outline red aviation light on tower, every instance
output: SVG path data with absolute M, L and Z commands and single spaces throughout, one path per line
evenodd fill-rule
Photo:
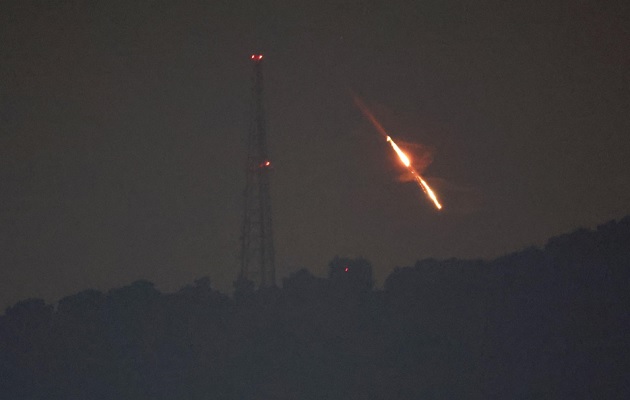
M 263 58 L 263 55 L 261 54 L 252 54 L 250 58 L 254 61 L 256 62 L 260 62 Z

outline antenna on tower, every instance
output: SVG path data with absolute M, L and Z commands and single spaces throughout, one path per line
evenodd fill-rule
M 275 286 L 275 273 L 271 205 L 269 189 L 269 176 L 272 165 L 267 153 L 266 124 L 263 102 L 263 95 L 262 54 L 254 54 L 250 57 L 253 63 L 252 103 L 250 124 L 247 141 L 246 185 L 244 193 L 244 213 L 241 237 L 241 268 L 239 279 L 246 279 L 251 281 L 259 287 Z

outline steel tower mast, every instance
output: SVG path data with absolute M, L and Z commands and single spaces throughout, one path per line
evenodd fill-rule
M 271 169 L 271 163 L 268 157 L 266 134 L 266 123 L 263 102 L 263 84 L 262 65 L 263 55 L 254 53 L 251 57 L 253 64 L 253 75 L 251 117 L 247 143 L 246 184 L 244 195 L 244 214 L 241 238 L 241 266 L 240 277 L 252 281 L 259 287 L 275 286 L 275 273 L 271 205 L 269 189 L 269 176 Z

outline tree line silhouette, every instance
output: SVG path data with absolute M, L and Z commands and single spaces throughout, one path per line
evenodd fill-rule
M 24 300 L 8 308 L 0 318 L 0 399 L 397 399 L 494 398 L 498 399 L 567 398 L 627 398 L 630 394 L 630 217 L 600 225 L 596 230 L 583 229 L 550 239 L 543 249 L 530 248 L 493 260 L 423 260 L 410 267 L 396 268 L 385 281 L 382 291 L 373 288 L 368 260 L 334 258 L 328 278 L 320 278 L 303 269 L 283 280 L 282 288 L 255 289 L 250 282 L 240 281 L 231 297 L 212 289 L 209 278 L 202 278 L 174 293 L 160 293 L 149 281 L 139 281 L 104 293 L 88 289 L 50 305 L 39 299 Z

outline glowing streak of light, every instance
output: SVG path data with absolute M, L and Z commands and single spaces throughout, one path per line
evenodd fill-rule
M 380 134 L 386 138 L 390 138 L 385 130 L 380 123 L 374 116 L 367 107 L 357 95 L 353 94 L 354 102 L 364 115 L 372 124 Z
M 442 209 L 442 206 L 437 198 L 437 197 L 433 191 L 428 185 L 422 178 L 421 176 L 416 174 L 416 177 L 424 191 L 425 191 L 434 203 L 436 207 L 440 210 Z
M 387 140 L 395 151 L 403 164 L 407 167 L 408 171 L 414 176 L 417 182 L 421 188 L 430 198 L 434 203 L 437 209 L 441 210 L 442 206 L 436 196 L 434 192 L 426 182 L 417 172 L 412 166 L 409 158 L 397 145 L 391 138 L 390 136 L 387 136 Z
M 411 165 L 411 162 L 409 158 L 390 137 L 382 126 L 359 97 L 353 94 L 355 104 L 370 121 L 380 134 L 382 134 L 390 144 L 398 156 L 401 161 L 413 176 L 420 187 L 429 197 L 433 202 L 439 211 L 443 208 L 434 192 L 426 182 Z
M 387 142 L 389 142 L 403 163 L 406 167 L 410 167 L 411 163 L 408 157 L 407 156 L 397 145 L 391 138 L 391 137 L 387 136 Z

